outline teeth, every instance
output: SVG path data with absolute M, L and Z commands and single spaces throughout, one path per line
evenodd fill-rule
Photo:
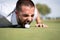
M 30 25 L 29 24 L 25 24 L 25 28 L 30 28 Z

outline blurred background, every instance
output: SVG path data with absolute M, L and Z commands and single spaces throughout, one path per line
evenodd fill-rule
M 59 13 L 60 9 L 59 6 L 60 8 L 60 0 L 37 0 L 37 2 L 35 1 L 37 7 L 39 11 L 39 13 L 40 11 L 43 17 L 43 19 L 47 19 L 45 18 L 50 19 L 59 19 L 60 17 L 60 11 Z

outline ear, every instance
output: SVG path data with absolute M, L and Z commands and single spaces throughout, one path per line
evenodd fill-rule
M 18 16 L 18 11 L 17 10 L 15 11 L 17 18 Z
M 17 16 L 18 12 L 18 11 L 16 10 L 15 12 Z

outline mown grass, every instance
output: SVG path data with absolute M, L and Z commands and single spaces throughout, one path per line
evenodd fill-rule
M 34 23 L 35 25 L 35 23 L 34 21 L 31 25 L 31 28 L 28 29 L 24 28 L 0 28 L 0 40 L 60 40 L 60 21 L 56 20 L 58 21 L 51 20 L 53 21 L 44 21 L 44 23 L 48 25 L 48 28 L 43 28 L 35 27 Z

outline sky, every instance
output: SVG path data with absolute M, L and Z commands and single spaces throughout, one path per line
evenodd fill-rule
M 60 0 L 33 0 L 34 3 L 37 4 L 35 3 L 45 4 L 49 7 L 51 8 L 51 13 L 46 16 L 49 17 L 60 17 Z M 9 13 L 14 9 L 16 5 L 15 5 L 17 1 L 18 0 L 0 0 L 0 11 L 4 12 L 5 14 L 4 13 L 5 16 L 9 14 L 6 13 Z M 1 9 L 2 9 L 2 10 L 1 11 Z

